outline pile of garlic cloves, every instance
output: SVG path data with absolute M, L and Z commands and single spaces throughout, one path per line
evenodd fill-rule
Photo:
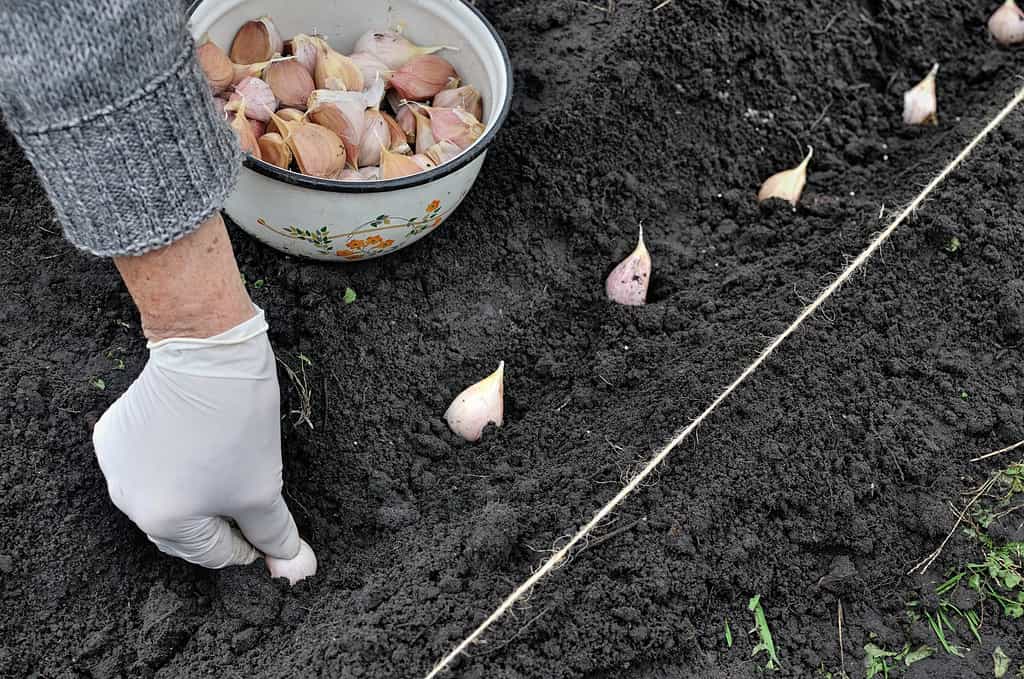
M 246 22 L 236 35 L 227 52 L 208 39 L 198 46 L 197 57 L 214 94 L 216 106 L 235 132 L 243 151 L 267 163 L 314 177 L 354 182 L 393 179 L 425 171 L 456 158 L 483 134 L 483 104 L 480 92 L 470 84 L 463 84 L 454 66 L 436 52 L 448 49 L 443 46 L 418 47 L 397 31 L 369 31 L 359 38 L 351 55 L 340 54 L 322 36 L 298 34 L 285 42 L 269 16 Z

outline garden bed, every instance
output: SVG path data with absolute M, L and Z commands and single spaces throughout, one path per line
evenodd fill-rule
M 133 306 L 110 263 L 80 255 L 62 240 L 44 195 L 10 137 L 1 132 L 0 339 L 5 406 L 0 421 L 0 654 L 0 676 L 261 676 L 420 677 L 489 613 L 551 549 L 592 515 L 675 429 L 695 416 L 882 226 L 948 162 L 1021 85 L 1024 52 L 995 49 L 983 29 L 994 3 L 896 1 L 671 3 L 654 13 L 650 2 L 481 2 L 510 48 L 517 82 L 513 111 L 472 193 L 454 216 L 420 244 L 376 261 L 329 267 L 287 258 L 231 231 L 252 298 L 267 312 L 279 358 L 306 373 L 313 427 L 285 422 L 286 499 L 322 563 L 318 577 L 293 588 L 269 580 L 260 566 L 211 573 L 162 556 L 110 503 L 91 448 L 91 425 L 143 367 L 146 355 Z M 864 676 L 864 646 L 938 645 L 925 625 L 906 623 L 907 602 L 928 599 L 946 570 L 982 558 L 979 544 L 957 533 L 925 578 L 904 574 L 940 543 L 956 518 L 948 505 L 1011 457 L 970 464 L 971 457 L 1024 439 L 1024 205 L 1021 196 L 1024 113 L 1018 111 L 944 184 L 872 262 L 730 399 L 592 539 L 463 659 L 454 676 L 485 678 L 758 677 L 763 665 L 746 602 L 759 593 L 785 676 Z M 980 643 L 961 633 L 966 658 L 940 652 L 907 668 L 906 676 L 990 677 L 997 644 L 1018 666 L 1024 658 L 1024 627 L 989 608 Z M 454 393 L 495 368 L 506 361 L 506 424 L 473 446 L 453 439 L 440 417 Z M 650 304 L 641 308 L 614 307 L 604 299 L 603 276 L 632 249 L 639 221 L 655 262 Z M 816 150 L 800 208 L 754 201 L 761 179 L 800 160 L 808 143 Z M 939 127 L 904 128 L 901 94 L 939 61 Z M 283 410 L 301 408 L 297 389 L 282 373 Z M 843 606 L 843 654 L 836 623 Z

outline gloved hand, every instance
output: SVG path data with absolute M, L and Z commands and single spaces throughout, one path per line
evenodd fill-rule
M 312 551 L 301 539 L 282 495 L 279 392 L 275 361 L 266 333 L 268 327 L 261 309 L 252 319 L 209 339 L 168 339 L 149 345 L 150 359 L 138 378 L 98 421 L 93 436 L 96 453 L 113 503 L 142 529 L 161 551 L 208 568 L 248 564 L 264 553 L 274 575 L 275 559 L 300 561 L 299 576 L 281 573 L 293 581 L 315 573 L 316 563 Z

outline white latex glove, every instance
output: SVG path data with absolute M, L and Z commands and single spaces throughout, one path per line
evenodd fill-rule
M 255 317 L 228 331 L 208 339 L 169 339 L 149 344 L 150 359 L 139 377 L 97 422 L 93 436 L 96 453 L 113 503 L 139 526 L 161 551 L 208 568 L 248 564 L 264 553 L 274 575 L 274 564 L 297 559 L 302 578 L 315 573 L 316 563 L 311 549 L 302 541 L 282 495 L 279 392 L 275 361 L 266 333 L 268 327 L 261 309 Z M 293 562 L 289 580 L 298 581 Z M 234 519 L 238 528 L 233 528 L 226 519 Z

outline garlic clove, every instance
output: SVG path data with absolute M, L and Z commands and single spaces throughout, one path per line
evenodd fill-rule
M 382 148 L 380 162 L 380 176 L 382 180 L 394 179 L 418 173 L 424 170 L 423 166 L 412 157 L 394 153 L 385 148 Z
M 988 29 L 993 38 L 1000 44 L 1006 46 L 1024 43 L 1024 12 L 1014 0 L 1006 0 L 988 20 Z
M 434 138 L 438 140 L 445 139 L 451 141 L 464 150 L 470 146 L 483 134 L 484 126 L 480 121 L 467 111 L 457 108 L 443 108 L 429 107 L 431 127 Z
M 428 170 L 436 167 L 436 162 L 429 156 L 425 154 L 421 154 L 417 153 L 409 157 L 419 166 L 420 170 Z
M 270 575 L 274 578 L 286 578 L 290 585 L 294 585 L 300 581 L 315 575 L 317 571 L 317 559 L 312 549 L 305 541 L 300 539 L 300 551 L 293 559 L 278 559 L 265 554 L 264 558 Z
M 483 119 L 482 97 L 479 91 L 470 84 L 453 89 L 445 89 L 436 94 L 432 102 L 432 106 L 440 108 L 460 108 L 468 112 L 479 120 Z
M 397 122 L 394 117 L 385 112 L 380 112 L 388 127 L 390 135 L 390 140 L 388 148 L 393 152 L 403 154 L 410 154 L 412 150 L 409 144 L 405 133 Z
M 462 149 L 452 142 L 448 140 L 442 140 L 432 146 L 426 151 L 426 155 L 438 166 L 453 159 L 462 153 Z
M 365 108 L 364 96 L 362 92 L 339 91 L 319 89 L 312 93 L 307 104 L 310 118 L 316 123 L 332 130 L 343 140 L 348 160 L 353 167 L 357 167 L 360 145 L 365 126 L 364 114 Z
M 416 122 L 415 142 L 417 154 L 425 154 L 427 150 L 435 144 L 435 138 L 432 129 L 432 124 L 431 119 L 421 113 L 418 109 L 420 107 L 412 105 L 410 108 Z
M 451 79 L 458 77 L 454 67 L 446 60 L 436 55 L 430 54 L 415 57 L 394 72 L 390 80 L 390 85 L 401 97 L 413 101 L 424 101 L 432 98 L 445 88 Z
M 468 441 L 473 442 L 480 440 L 485 427 L 492 423 L 499 428 L 503 425 L 503 386 L 504 362 L 502 361 L 495 372 L 461 392 L 453 401 L 444 415 L 445 419 L 452 431 Z
M 370 108 L 379 109 L 385 95 L 386 87 L 386 82 L 377 74 L 363 92 L 364 104 L 366 108 Z
M 395 70 L 399 69 L 416 56 L 431 54 L 445 48 L 445 46 L 419 47 L 399 33 L 392 31 L 369 31 L 361 36 L 356 42 L 354 51 L 358 53 L 368 53 L 373 55 L 390 69 Z
M 367 181 L 367 178 L 359 171 L 349 168 L 343 168 L 334 178 L 341 181 Z
M 394 69 L 390 68 L 372 53 L 366 52 L 356 52 L 348 56 L 360 69 L 365 82 L 373 82 L 378 76 L 386 83 L 394 73 Z
M 939 64 L 935 64 L 924 79 L 904 94 L 904 111 L 903 115 L 904 123 L 908 125 L 938 124 L 937 115 L 936 76 L 939 69 Z
M 290 148 L 279 133 L 270 132 L 263 135 L 258 138 L 258 145 L 261 152 L 261 159 L 280 168 L 288 169 L 292 161 L 293 155 Z
M 364 112 L 364 128 L 360 144 L 357 163 L 358 167 L 380 165 L 381 148 L 388 148 L 391 143 L 391 134 L 387 123 L 379 110 L 370 108 Z
M 381 179 L 379 166 L 368 166 L 366 167 L 361 167 L 358 171 L 361 176 L 366 180 L 371 181 L 377 181 Z
M 794 208 L 798 203 L 806 182 L 807 169 L 813 154 L 813 148 L 809 147 L 808 153 L 802 162 L 797 167 L 777 173 L 765 180 L 759 191 L 757 199 L 759 203 L 772 198 L 778 198 L 788 201 Z
M 291 53 L 295 58 L 307 71 L 311 76 L 314 74 L 319 51 L 319 47 L 317 42 L 313 37 L 306 34 L 296 34 L 291 41 Z
M 234 116 L 230 125 L 237 137 L 240 146 L 243 152 L 248 153 L 257 159 L 261 159 L 261 152 L 256 138 L 246 116 L 246 102 L 244 98 L 229 103 L 226 109 L 234 112 Z
M 641 224 L 639 231 L 639 237 L 637 246 L 629 256 L 616 266 L 606 280 L 606 294 L 611 301 L 624 305 L 637 306 L 645 304 L 652 268 L 651 258 L 643 240 L 643 228 Z
M 254 136 L 257 140 L 266 133 L 267 124 L 261 121 L 255 120 L 249 118 L 248 123 L 252 131 Z
M 277 29 L 269 17 L 265 16 L 256 20 L 252 20 L 243 25 L 234 38 L 230 51 L 230 59 L 237 64 L 250 64 L 269 60 L 276 54 L 280 54 L 283 50 L 283 41 Z
M 314 71 L 315 84 L 318 89 L 326 89 L 344 91 L 362 91 L 365 86 L 361 69 L 348 57 L 339 53 L 329 46 L 326 41 L 317 37 L 312 38 L 318 48 L 317 62 Z
M 253 77 L 247 77 L 234 86 L 234 93 L 230 96 L 229 101 L 234 101 L 240 98 L 247 101 L 247 115 L 252 119 L 267 122 L 270 118 L 269 111 L 275 111 L 278 106 L 278 101 L 269 85 L 261 79 Z
M 280 106 L 295 108 L 304 108 L 310 95 L 315 88 L 313 78 L 302 63 L 295 59 L 276 60 L 269 64 L 263 74 L 263 78 L 279 102 Z
M 311 122 L 292 123 L 290 134 L 286 139 L 301 173 L 316 177 L 329 178 L 336 175 L 345 166 L 346 156 L 345 146 L 339 136 L 327 128 Z
M 229 88 L 234 81 L 234 70 L 235 66 L 223 50 L 211 41 L 206 41 L 197 48 L 197 59 L 214 94 L 218 94 Z
M 282 108 L 267 122 L 267 132 L 280 134 L 282 137 L 286 136 L 288 129 L 278 126 L 277 118 L 278 119 L 288 122 L 304 121 L 306 115 L 301 111 L 297 109 L 287 108 Z

